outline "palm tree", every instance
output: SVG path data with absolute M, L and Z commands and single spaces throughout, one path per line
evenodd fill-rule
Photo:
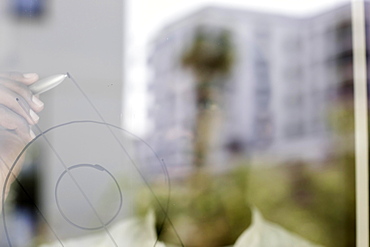
M 208 32 L 203 28 L 198 28 L 190 48 L 185 51 L 182 57 L 182 65 L 186 68 L 190 68 L 194 75 L 196 82 L 196 101 L 197 111 L 195 127 L 196 139 L 194 147 L 195 158 L 194 163 L 195 167 L 200 168 L 205 166 L 207 151 L 209 145 L 214 118 L 210 106 L 217 103 L 217 97 L 227 79 L 227 77 L 230 73 L 234 63 L 234 56 L 230 33 L 225 30 L 215 32 Z

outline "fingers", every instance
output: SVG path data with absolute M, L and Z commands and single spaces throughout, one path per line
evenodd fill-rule
M 4 93 L 6 93 L 12 91 L 12 96 L 17 95 L 16 98 L 23 98 L 32 109 L 32 110 L 36 112 L 40 112 L 43 109 L 44 105 L 42 101 L 38 99 L 35 95 L 33 95 L 27 86 L 27 85 L 19 81 L 15 81 L 4 77 L 0 77 L 0 87 L 4 87 L 0 89 L 1 90 L 5 90 Z M 3 103 L 7 104 L 5 103 L 3 99 Z M 12 77 L 15 78 L 15 76 Z
M 39 78 L 38 74 L 34 73 L 25 73 L 13 72 L 10 72 L 6 73 L 0 73 L 0 77 L 20 82 L 26 85 L 29 85 L 37 81 Z
M 26 143 L 33 139 L 35 135 L 30 128 L 30 125 L 33 125 L 37 123 L 39 119 L 37 113 L 43 109 L 44 105 L 29 89 L 28 86 L 40 79 L 36 73 L 28 73 L 24 74 L 16 72 L 12 72 L 10 73 L 0 73 L 0 129 L 6 129 L 3 130 L 14 134 L 20 138 Z
M 5 87 L 0 85 L 0 105 L 7 107 L 14 112 L 19 115 L 26 119 L 28 123 L 32 125 L 38 122 L 39 117 L 37 115 L 33 109 L 31 109 L 26 100 L 18 94 L 17 94 Z M 0 117 L 4 118 L 7 116 L 2 116 Z
M 2 126 L 9 131 L 10 131 L 19 136 L 26 143 L 32 140 L 35 136 L 25 118 L 19 115 L 7 107 L 0 105 L 0 116 L 0 125 Z
M 0 73 L 0 129 L 4 127 L 6 131 L 19 137 L 26 143 L 32 140 L 35 136 L 30 127 L 38 122 L 39 118 L 37 114 L 39 112 L 44 108 L 43 102 L 29 90 L 28 86 L 37 81 L 40 77 L 35 73 L 26 73 L 26 74 L 15 72 L 9 73 Z

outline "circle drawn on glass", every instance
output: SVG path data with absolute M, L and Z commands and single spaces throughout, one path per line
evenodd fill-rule
M 151 188 L 149 184 L 141 170 L 137 166 L 133 160 L 123 147 L 121 147 L 126 155 L 130 158 L 131 164 L 135 169 L 148 188 L 156 202 L 160 210 L 164 213 L 165 217 L 160 224 L 161 228 L 163 228 L 164 223 L 166 220 L 170 222 L 171 226 L 178 238 L 181 244 L 181 239 L 178 235 L 171 220 L 168 216 L 167 212 L 168 212 L 170 197 L 170 180 L 168 172 L 164 160 L 159 158 L 157 154 L 149 144 L 139 137 L 132 133 L 122 128 L 112 124 L 106 122 L 102 122 L 91 120 L 77 120 L 64 123 L 51 127 L 45 131 L 41 131 L 34 139 L 27 144 L 19 154 L 11 166 L 10 165 L 9 171 L 5 179 L 2 194 L 5 195 L 12 173 L 23 154 L 26 152 L 29 147 L 39 139 L 42 138 L 48 143 L 48 139 L 44 136 L 48 133 L 61 128 L 72 125 L 79 125 L 90 124 L 104 126 L 114 129 L 119 130 L 126 134 L 143 143 L 153 154 L 162 170 L 168 186 L 167 197 L 167 201 L 164 205 L 160 202 L 155 193 Z M 1 200 L 2 210 L 2 225 L 3 225 L 6 238 L 9 247 L 13 247 L 10 235 L 7 222 L 5 202 L 5 197 L 3 196 Z M 61 246 L 64 246 L 60 238 L 39 208 L 38 205 L 34 204 L 35 207 L 51 232 L 55 239 L 59 242 Z M 21 187 L 23 191 L 27 194 L 27 192 L 18 179 L 16 177 L 15 182 Z M 104 228 L 109 236 L 109 232 L 106 227 L 102 224 Z M 27 195 L 32 202 L 32 198 Z M 118 142 L 119 147 L 121 143 Z M 114 242 L 114 239 L 111 240 Z
M 41 137 L 43 138 L 58 159 L 65 170 L 70 175 L 70 169 L 65 164 L 57 151 L 45 135 L 50 132 L 60 128 L 72 125 L 89 124 L 104 126 L 106 126 L 116 144 L 129 160 L 131 165 L 144 183 L 150 192 L 160 210 L 164 213 L 165 217 L 160 223 L 160 233 L 163 228 L 165 221 L 168 221 L 176 236 L 181 246 L 184 246 L 176 230 L 174 225 L 168 215 L 170 200 L 171 189 L 170 182 L 170 177 L 164 159 L 160 159 L 158 155 L 150 145 L 142 139 L 134 134 L 118 126 L 106 122 L 101 114 L 74 78 L 67 72 L 67 75 L 84 98 L 100 119 L 102 121 L 86 120 L 78 120 L 67 122 L 51 127 L 44 131 L 36 124 L 36 126 L 40 133 L 24 147 L 10 167 L 5 179 L 2 191 L 1 205 L 2 207 L 2 221 L 7 242 L 8 242 L 9 247 L 12 247 L 12 242 L 10 236 L 6 218 L 5 197 L 6 192 L 10 183 L 9 182 L 12 176 L 12 172 L 22 156 L 33 143 Z M 153 155 L 154 160 L 156 160 L 164 176 L 167 187 L 167 198 L 166 202 L 162 204 L 156 194 L 151 187 L 149 181 L 145 178 L 144 174 L 116 135 L 114 134 L 113 129 L 119 130 L 136 140 L 142 143 Z M 31 201 L 49 229 L 61 246 L 65 246 L 62 241 L 38 206 L 34 202 L 25 188 L 17 178 L 14 178 L 16 182 Z M 117 244 L 104 223 L 101 224 L 114 245 L 118 247 Z M 97 169 L 109 172 L 99 165 L 90 165 Z M 80 192 L 84 194 L 83 190 L 79 188 Z M 74 181 L 74 182 L 78 188 L 78 183 Z M 157 238 L 155 246 L 159 238 L 159 234 Z M 86 197 L 86 201 L 90 201 Z M 95 215 L 99 218 L 98 214 Z
M 85 230 L 98 230 L 104 228 L 114 221 L 118 215 L 121 210 L 123 202 L 122 192 L 118 183 L 114 176 L 107 170 L 103 167 L 97 164 L 96 165 L 88 164 L 79 164 L 70 167 L 61 174 L 58 179 L 55 188 L 55 198 L 58 209 L 62 216 L 67 222 L 76 227 Z M 85 168 L 94 169 L 100 172 L 105 172 L 114 182 L 117 187 L 118 192 L 119 196 L 119 205 L 114 215 L 105 223 L 101 221 L 102 226 L 92 227 L 88 227 L 78 224 L 72 220 L 65 214 L 61 205 L 58 195 L 58 190 L 60 186 L 60 183 L 63 179 L 66 174 L 70 173 L 71 176 L 71 171 L 75 169 L 79 169 L 80 168 Z M 95 215 L 98 215 L 95 208 L 91 204 L 90 206 L 95 213 Z M 99 220 L 101 220 L 100 217 Z M 85 196 L 87 195 L 82 195 Z

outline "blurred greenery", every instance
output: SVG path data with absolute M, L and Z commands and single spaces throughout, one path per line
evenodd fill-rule
M 213 177 L 209 175 L 204 171 L 200 171 L 186 180 L 172 185 L 171 195 L 168 216 L 173 222 L 178 233 L 185 246 L 226 246 L 234 243 L 236 239 L 250 224 L 251 214 L 246 198 L 246 181 L 244 172 L 235 171 L 221 176 Z M 151 203 L 143 203 L 142 199 L 152 197 L 149 191 L 143 189 L 142 193 L 138 195 L 138 212 L 142 215 L 146 213 L 149 208 L 156 207 L 157 220 L 158 224 L 157 228 L 160 232 L 160 225 L 164 216 L 162 211 L 156 204 L 153 198 Z M 167 243 L 180 244 L 168 222 L 160 234 L 160 238 Z M 156 185 L 156 191 L 160 191 L 157 195 L 162 205 L 166 205 L 166 200 L 168 199 L 167 188 L 163 185 Z M 159 186 L 163 189 L 158 190 Z
M 348 153 L 339 156 L 317 166 L 313 166 L 309 163 L 297 162 L 283 165 L 248 168 L 247 164 L 226 173 L 213 177 L 204 171 L 197 173 L 198 178 L 193 176 L 184 181 L 173 184 L 171 194 L 168 216 L 172 221 L 185 246 L 223 246 L 232 245 L 244 230 L 248 228 L 251 219 L 250 206 L 252 205 L 258 208 L 267 220 L 274 222 L 290 231 L 295 233 L 310 241 L 329 247 L 342 247 L 355 246 L 355 212 L 354 177 L 354 155 Z M 144 215 L 149 208 L 156 207 L 157 225 L 158 232 L 164 216 L 162 211 L 156 205 L 155 201 L 147 190 L 143 189 L 138 196 L 138 213 Z M 165 242 L 179 244 L 167 221 L 164 228 L 159 237 Z M 155 190 L 161 203 L 165 205 L 168 198 L 167 189 L 164 185 L 156 184 Z
M 211 87 L 216 83 L 215 78 L 229 74 L 234 64 L 234 49 L 230 32 L 226 30 L 219 30 L 216 32 L 212 32 L 206 28 L 198 27 L 195 33 L 195 36 L 189 48 L 185 50 L 185 51 L 181 58 L 182 64 L 185 68 L 190 68 L 194 74 L 197 80 L 198 91 L 201 93 L 205 89 Z M 205 98 L 198 98 L 198 99 L 210 100 L 207 93 Z M 200 100 L 198 104 L 204 102 Z M 221 80 L 221 82 L 225 82 L 225 80 Z M 198 95 L 202 97 L 202 94 Z
M 250 184 L 248 197 L 251 202 L 264 213 L 265 218 L 280 225 L 288 230 L 296 233 L 310 241 L 321 244 L 328 247 L 342 247 L 355 246 L 355 217 L 354 176 L 354 156 L 351 154 L 344 154 L 314 169 L 311 164 L 301 162 L 289 165 L 285 170 L 280 167 L 256 169 L 248 180 Z

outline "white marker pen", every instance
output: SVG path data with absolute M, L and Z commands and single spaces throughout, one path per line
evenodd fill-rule
M 64 79 L 69 75 L 65 74 L 56 74 L 40 80 L 36 82 L 29 86 L 29 90 L 30 89 L 32 93 L 37 95 L 45 92 L 57 86 L 64 81 Z

